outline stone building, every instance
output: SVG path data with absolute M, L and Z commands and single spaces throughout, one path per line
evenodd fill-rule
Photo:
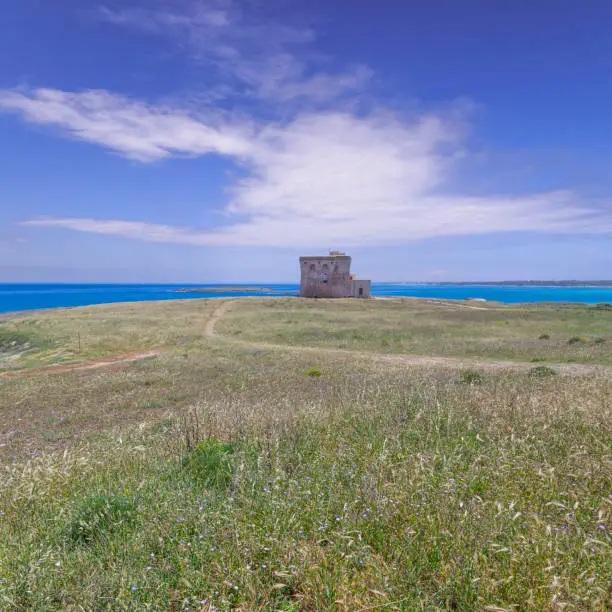
M 300 257 L 301 280 L 300 291 L 300 297 L 321 298 L 370 297 L 371 281 L 367 280 L 358 280 L 350 271 L 351 257 L 339 251 L 331 251 L 328 256 L 306 256 Z

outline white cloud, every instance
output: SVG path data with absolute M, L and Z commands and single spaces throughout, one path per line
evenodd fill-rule
M 49 89 L 39 89 L 32 92 L 0 91 L 0 110 L 18 112 L 29 122 L 52 125 L 61 128 L 65 134 L 78 139 L 100 144 L 131 159 L 147 162 L 178 155 L 200 155 L 212 152 L 228 155 L 243 155 L 248 151 L 248 124 L 232 123 L 224 114 L 207 112 L 207 122 L 199 121 L 185 113 L 161 107 L 155 107 L 101 90 L 72 93 Z
M 56 125 L 77 137 L 97 143 L 131 158 L 149 161 L 172 155 L 223 154 L 245 167 L 249 175 L 230 188 L 231 197 L 225 208 L 228 224 L 209 231 L 119 220 L 69 219 L 33 219 L 26 224 L 121 236 L 149 241 L 210 245 L 310 245 L 314 246 L 394 243 L 436 236 L 512 231 L 591 232 L 611 231 L 612 219 L 569 192 L 555 192 L 523 197 L 475 197 L 442 193 L 449 172 L 462 158 L 464 127 L 454 120 L 435 115 L 423 115 L 408 122 L 384 111 L 365 116 L 333 111 L 304 114 L 286 123 L 232 123 L 231 117 L 215 118 L 209 126 L 205 119 L 169 109 L 159 109 L 102 92 L 71 94 L 46 90 L 42 92 L 0 95 L 0 105 L 22 112 L 27 120 Z
M 184 36 L 192 47 L 242 83 L 246 83 L 257 96 L 277 102 L 283 119 L 265 120 L 260 116 L 223 112 L 213 107 L 215 96 L 201 98 L 199 103 L 179 101 L 160 106 L 99 90 L 72 93 L 51 89 L 0 91 L 0 110 L 16 113 L 28 122 L 54 127 L 65 136 L 97 144 L 117 154 L 146 163 L 178 156 L 221 155 L 237 163 L 246 175 L 228 188 L 229 200 L 216 206 L 225 213 L 226 224 L 212 229 L 185 228 L 116 219 L 45 218 L 27 220 L 25 225 L 68 229 L 149 241 L 203 245 L 325 246 L 395 243 L 438 236 L 513 231 L 600 233 L 612 231 L 612 213 L 568 191 L 519 196 L 472 197 L 468 191 L 449 193 L 451 171 L 456 174 L 465 155 L 465 126 L 457 116 L 432 113 L 408 118 L 389 112 L 382 103 L 368 113 L 346 110 L 352 106 L 341 101 L 345 92 L 365 87 L 372 72 L 358 67 L 338 77 L 312 70 L 307 58 L 293 50 L 312 39 L 312 32 L 247 18 L 232 0 L 206 1 L 180 13 L 164 10 L 124 9 L 120 11 L 103 10 L 99 17 L 108 22 L 173 37 Z M 218 86 L 228 88 L 224 79 Z

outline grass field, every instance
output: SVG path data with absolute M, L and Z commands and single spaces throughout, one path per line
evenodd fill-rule
M 215 326 L 216 337 L 204 337 L 203 330 L 222 300 L 129 304 L 59 311 L 0 323 L 7 368 L 25 375 L 0 379 L 0 609 L 307 610 L 606 610 L 609 603 L 611 376 L 606 368 L 578 376 L 557 373 L 539 362 L 520 370 L 418 366 L 377 358 L 376 352 L 412 353 L 531 360 L 527 342 L 549 333 L 550 361 L 610 362 L 610 312 L 582 307 L 488 307 L 484 310 L 414 301 L 320 301 L 236 299 Z M 68 363 L 146 349 L 160 349 L 156 358 L 104 368 L 40 375 L 54 350 Z M 430 331 L 448 321 L 449 330 L 427 338 Z M 81 330 L 81 351 L 74 351 L 74 330 Z M 393 329 L 398 341 L 390 345 L 380 343 Z M 569 343 L 574 336 L 589 340 Z
M 581 305 L 515 305 L 457 303 L 404 299 L 356 301 L 358 300 L 278 300 L 270 301 L 245 300 L 233 306 L 232 316 L 224 319 L 219 328 L 221 332 L 251 341 L 268 341 L 283 344 L 344 348 L 362 351 L 388 352 L 404 354 L 470 357 L 524 361 L 538 360 L 556 362 L 597 363 L 612 364 L 612 308 Z

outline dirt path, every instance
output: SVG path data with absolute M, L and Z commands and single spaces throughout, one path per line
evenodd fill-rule
M 221 305 L 214 310 L 211 316 L 206 323 L 204 329 L 204 336 L 207 338 L 213 338 L 218 336 L 215 330 L 215 326 L 219 321 L 227 312 L 233 303 L 233 301 L 224 301 Z
M 433 367 L 442 367 L 455 369 L 470 368 L 492 371 L 509 370 L 523 371 L 532 369 L 538 365 L 544 365 L 530 362 L 500 361 L 488 361 L 471 358 L 415 355 L 388 354 L 366 351 L 357 351 L 327 347 L 317 347 L 288 345 L 244 340 L 219 336 L 215 330 L 215 326 L 228 311 L 234 301 L 226 301 L 215 310 L 206 324 L 204 332 L 205 337 L 222 339 L 230 343 L 265 350 L 279 350 L 293 352 L 342 355 L 362 357 L 374 360 L 391 363 L 398 363 L 408 366 Z M 582 375 L 596 373 L 604 373 L 612 375 L 612 366 L 580 364 L 568 364 L 550 363 L 545 365 L 562 374 Z M 465 306 L 480 310 L 487 310 L 487 308 Z
M 53 366 L 47 366 L 30 370 L 15 371 L 11 371 L 0 373 L 0 379 L 5 378 L 22 378 L 32 376 L 37 376 L 59 374 L 79 370 L 89 370 L 124 364 L 128 364 L 145 359 L 159 356 L 162 351 L 150 350 L 152 351 L 130 353 L 107 358 L 102 358 L 95 360 L 78 363 L 70 363 Z
M 428 367 L 442 367 L 452 369 L 462 369 L 467 368 L 491 371 L 511 370 L 520 371 L 528 371 L 535 367 L 544 365 L 551 368 L 561 374 L 583 375 L 597 373 L 612 375 L 612 366 L 583 364 L 541 363 L 505 361 L 488 361 L 471 358 L 434 356 L 391 354 L 363 351 L 358 351 L 328 347 L 318 347 L 285 345 L 270 343 L 254 342 L 243 340 L 224 338 L 227 342 L 262 350 L 276 350 L 292 352 L 350 356 L 370 359 L 374 361 L 401 364 L 405 366 Z
M 205 338 L 215 338 L 228 343 L 259 349 L 306 353 L 341 355 L 365 358 L 383 362 L 422 367 L 470 368 L 493 371 L 508 370 L 526 371 L 535 368 L 536 364 L 529 362 L 499 361 L 488 361 L 470 358 L 414 355 L 388 354 L 365 351 L 356 351 L 327 347 L 296 346 L 243 340 L 221 336 L 216 332 L 216 324 L 227 314 L 235 300 L 224 300 L 213 312 L 205 324 L 203 334 Z M 151 351 L 130 353 L 86 362 L 51 366 L 31 370 L 0 373 L 0 378 L 19 378 L 33 376 L 59 374 L 73 371 L 97 369 L 110 366 L 123 365 L 145 359 L 159 356 L 162 351 L 152 350 Z M 597 373 L 612 374 L 612 366 L 579 364 L 552 364 L 545 364 L 560 373 L 578 375 Z M 469 308 L 488 310 L 484 308 L 467 306 Z

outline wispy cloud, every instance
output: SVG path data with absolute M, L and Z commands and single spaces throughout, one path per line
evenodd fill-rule
M 246 107 L 241 114 L 224 112 L 207 103 L 160 105 L 131 99 L 102 90 L 75 93 L 49 89 L 0 92 L 0 110 L 17 113 L 29 122 L 54 127 L 62 135 L 94 143 L 122 156 L 147 163 L 175 156 L 222 155 L 239 165 L 246 176 L 228 187 L 228 201 L 218 203 L 226 223 L 212 230 L 151 224 L 141 220 L 62 218 L 43 218 L 26 220 L 25 225 L 68 229 L 149 241 L 203 245 L 317 246 L 395 243 L 438 236 L 517 231 L 564 233 L 612 232 L 612 210 L 567 191 L 517 196 L 472 197 L 467 184 L 462 192 L 450 192 L 451 176 L 456 175 L 466 152 L 466 124 L 459 114 L 426 113 L 408 118 L 389 111 L 381 102 L 366 111 L 356 112 L 340 101 L 344 92 L 366 86 L 371 71 L 359 67 L 338 77 L 312 70 L 306 58 L 293 50 L 312 39 L 312 32 L 251 19 L 230 0 L 194 4 L 183 14 L 165 10 L 123 9 L 119 11 L 101 10 L 101 18 L 114 24 L 138 28 L 156 34 L 176 36 L 178 31 L 187 36 L 191 46 L 262 97 L 273 99 L 283 109 L 285 101 L 303 99 L 305 103 L 269 120 Z
M 224 113 L 206 110 L 206 121 L 201 121 L 179 110 L 152 106 L 101 90 L 74 93 L 48 89 L 39 89 L 30 92 L 0 91 L 0 110 L 18 112 L 26 120 L 33 123 L 52 125 L 61 129 L 64 135 L 102 145 L 129 158 L 144 162 L 149 162 L 172 156 L 183 155 L 201 155 L 212 152 L 227 155 L 241 156 L 245 154 L 250 146 L 248 122 L 243 123 L 231 119 Z
M 246 169 L 248 176 L 230 187 L 230 200 L 224 208 L 229 224 L 212 231 L 207 231 L 116 220 L 68 219 L 40 219 L 27 222 L 31 225 L 62 227 L 75 230 L 117 235 L 150 241 L 195 244 L 289 245 L 378 244 L 445 235 L 472 234 L 505 231 L 596 232 L 612 230 L 612 218 L 569 192 L 555 192 L 523 197 L 476 197 L 442 194 L 449 174 L 463 156 L 463 126 L 456 120 L 436 115 L 423 115 L 409 122 L 382 111 L 365 116 L 331 111 L 302 115 L 286 123 L 230 123 L 207 125 L 203 118 L 143 105 L 102 92 L 71 94 L 45 91 L 43 96 L 38 92 L 0 96 L 0 105 L 21 110 L 27 119 L 57 125 L 71 133 L 133 158 L 148 161 L 172 155 L 199 155 L 210 153 L 228 156 Z
M 285 104 L 290 101 L 326 102 L 361 89 L 372 76 L 372 71 L 364 65 L 355 65 L 340 73 L 330 73 L 320 70 L 312 74 L 313 54 L 309 53 L 307 45 L 315 39 L 315 33 L 311 28 L 291 26 L 257 16 L 257 12 L 245 10 L 245 5 L 232 0 L 207 0 L 203 2 L 184 2 L 180 11 L 152 3 L 150 8 L 130 8 L 112 9 L 102 6 L 96 15 L 99 20 L 165 37 L 181 48 L 186 48 L 193 59 L 215 66 L 220 78 L 245 87 L 248 94 L 262 99 L 269 103 L 276 102 Z

